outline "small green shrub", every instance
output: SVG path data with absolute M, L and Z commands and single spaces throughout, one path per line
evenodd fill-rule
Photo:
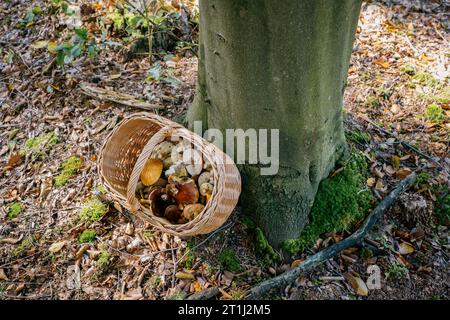
M 85 202 L 80 212 L 80 217 L 82 220 L 92 222 L 96 222 L 100 220 L 108 211 L 108 206 L 101 201 L 97 198 L 93 197 L 91 198 Z
M 55 186 L 59 187 L 65 185 L 69 179 L 73 177 L 79 171 L 82 166 L 82 162 L 80 158 L 76 156 L 71 156 L 61 164 L 60 168 L 60 172 L 58 176 L 54 178 L 55 184 Z
M 226 248 L 220 253 L 218 258 L 220 263 L 222 267 L 229 271 L 234 272 L 236 273 L 241 271 L 242 269 L 239 259 L 236 256 L 235 252 L 230 249 Z
M 80 243 L 91 243 L 95 242 L 97 236 L 95 230 L 85 229 L 80 235 L 78 241 Z
M 16 218 L 20 214 L 22 210 L 22 206 L 21 203 L 17 202 L 14 202 L 7 205 L 7 215 L 8 219 L 12 219 Z

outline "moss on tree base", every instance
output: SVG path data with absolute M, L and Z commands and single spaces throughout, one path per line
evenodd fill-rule
M 293 239 L 285 241 L 282 248 L 292 255 L 314 245 L 321 234 L 332 232 L 340 232 L 346 230 L 351 231 L 356 224 L 364 219 L 373 202 L 374 198 L 370 190 L 366 188 L 367 163 L 365 157 L 359 151 L 352 154 L 349 160 L 344 164 L 344 169 L 335 175 L 324 180 L 320 184 L 310 215 L 310 221 L 298 239 Z

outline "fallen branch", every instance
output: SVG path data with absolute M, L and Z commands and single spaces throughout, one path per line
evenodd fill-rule
M 133 107 L 145 110 L 149 110 L 152 111 L 156 109 L 160 109 L 164 107 L 163 105 L 149 103 L 141 100 L 136 99 L 134 96 L 105 89 L 94 86 L 89 85 L 85 83 L 81 83 L 79 86 L 83 93 L 87 95 L 97 99 L 106 100 Z
M 394 202 L 399 195 L 411 185 L 416 180 L 416 174 L 412 173 L 400 182 L 396 188 L 380 202 L 377 206 L 370 214 L 361 228 L 350 236 L 343 240 L 330 246 L 308 258 L 295 268 L 271 279 L 265 281 L 259 284 L 250 290 L 246 298 L 248 300 L 252 300 L 257 299 L 270 290 L 277 288 L 284 287 L 291 283 L 302 274 L 310 270 L 344 250 L 351 247 L 362 244 L 366 235 L 387 210 Z

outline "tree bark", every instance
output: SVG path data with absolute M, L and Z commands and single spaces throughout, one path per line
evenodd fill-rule
M 353 41 L 361 5 L 361 0 L 288 0 L 284 1 L 268 0 L 200 0 L 200 33 L 197 95 L 188 113 L 188 120 L 191 127 L 195 120 L 201 120 L 204 128 L 216 128 L 222 130 L 233 128 L 280 129 L 279 154 L 280 171 L 275 176 L 260 176 L 260 166 L 247 164 L 241 167 L 243 186 L 241 201 L 244 212 L 250 214 L 263 229 L 270 243 L 278 248 L 284 240 L 298 237 L 306 223 L 320 181 L 326 177 L 346 149 L 342 117 L 342 102 Z

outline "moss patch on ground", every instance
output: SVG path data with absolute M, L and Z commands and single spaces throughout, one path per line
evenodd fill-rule
M 362 144 L 370 142 L 370 136 L 367 132 L 355 131 L 350 131 L 345 133 L 347 139 L 354 142 Z
M 58 135 L 54 132 L 50 132 L 48 133 L 44 133 L 38 136 L 28 139 L 25 143 L 23 147 L 20 152 L 22 155 L 26 155 L 32 153 L 38 156 L 42 156 L 48 153 L 52 146 L 56 145 L 59 141 Z
M 91 230 L 87 229 L 88 230 L 84 230 L 80 235 L 78 241 L 80 243 L 91 243 L 95 242 L 97 236 L 95 230 Z
M 21 213 L 22 209 L 22 205 L 18 202 L 13 202 L 7 205 L 7 215 L 8 219 L 13 219 L 17 217 Z
M 230 249 L 226 248 L 222 250 L 222 251 L 219 255 L 218 259 L 222 267 L 229 271 L 236 273 L 241 272 L 242 270 L 241 264 L 234 251 Z
M 431 104 L 427 106 L 427 108 L 425 114 L 426 119 L 430 121 L 435 124 L 440 124 L 444 121 L 445 115 L 444 111 L 439 105 L 435 104 Z
M 98 258 L 96 262 L 96 265 L 99 270 L 104 271 L 109 267 L 110 263 L 111 254 L 106 250 L 102 250 L 100 253 Z
M 55 186 L 59 187 L 65 185 L 69 179 L 70 179 L 77 174 L 77 172 L 81 169 L 82 165 L 82 161 L 79 157 L 75 156 L 71 156 L 61 164 L 60 168 L 60 172 L 58 176 L 56 176 L 54 180 L 55 182 Z
M 302 251 L 314 245 L 319 236 L 325 233 L 334 232 L 341 232 L 345 230 L 351 231 L 357 222 L 363 220 L 366 214 L 371 207 L 374 198 L 370 190 L 365 187 L 366 175 L 368 170 L 365 156 L 359 152 L 355 152 L 344 165 L 344 169 L 332 177 L 330 177 L 321 182 L 310 214 L 310 221 L 299 238 L 286 241 L 283 245 L 283 249 L 292 254 Z
M 96 197 L 91 198 L 85 202 L 80 212 L 80 218 L 85 221 L 92 222 L 96 222 L 100 220 L 108 211 L 108 205 L 104 203 Z

